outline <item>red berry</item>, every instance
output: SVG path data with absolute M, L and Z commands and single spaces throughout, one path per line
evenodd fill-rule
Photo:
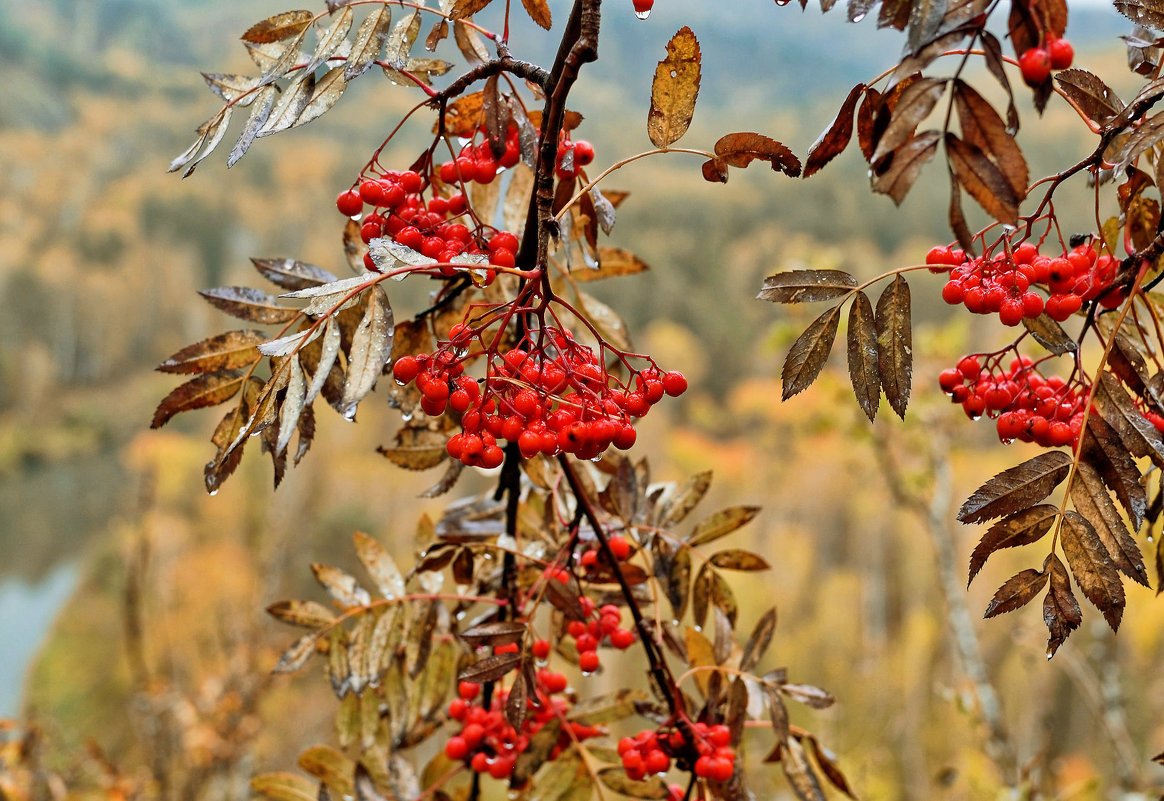
M 1021 299 L 1012 297 L 1005 300 L 1002 305 L 999 311 L 1000 320 L 1004 325 L 1011 326 L 1015 326 L 1019 324 L 1025 315 L 1024 303 Z
M 399 384 L 404 385 L 408 384 L 416 378 L 420 371 L 420 367 L 415 357 L 411 356 L 403 356 L 396 361 L 393 366 L 393 372 L 394 378 Z
M 731 779 L 734 772 L 734 766 L 732 761 L 724 758 L 717 757 L 713 759 L 708 778 L 718 782 L 725 782 Z
M 964 285 L 960 280 L 952 279 L 942 288 L 942 298 L 947 304 L 954 305 L 958 305 L 962 303 L 966 294 L 966 290 Z
M 635 635 L 631 630 L 619 628 L 616 628 L 610 635 L 611 646 L 623 650 L 630 647 L 635 642 Z M 1164 424 L 1164 418 L 1161 423 Z
M 591 143 L 585 140 L 579 140 L 574 143 L 574 156 L 575 164 L 581 166 L 585 166 L 591 163 L 594 159 L 594 149 Z
M 654 774 L 664 773 L 668 771 L 670 767 L 670 758 L 662 750 L 651 750 L 646 756 L 644 760 L 644 765 L 646 772 Z
M 591 673 L 596 671 L 600 664 L 600 659 L 597 651 L 592 650 L 583 652 L 579 655 L 579 665 L 582 670 L 587 673 Z
M 1052 66 L 1051 57 L 1047 50 L 1042 48 L 1030 48 L 1020 56 L 1019 64 L 1023 79 L 1028 85 L 1033 87 L 1041 85 L 1049 79 Z
M 1047 43 L 1047 48 L 1049 52 L 1051 69 L 1058 70 L 1069 68 L 1073 61 L 1074 53 L 1072 45 L 1065 39 L 1061 38 L 1049 39 Z
M 642 15 L 648 14 L 652 9 L 654 0 L 633 0 L 633 6 L 636 13 Z
M 346 216 L 353 217 L 360 214 L 363 208 L 363 200 L 359 192 L 353 188 L 339 194 L 336 202 L 338 210 Z
M 551 652 L 551 645 L 549 641 L 542 639 L 534 641 L 531 647 L 531 650 L 536 659 L 545 660 Z
M 674 397 L 678 396 L 685 392 L 688 386 L 688 382 L 682 373 L 677 371 L 669 371 L 662 376 L 662 381 L 664 389 L 667 395 Z
M 975 381 L 981 373 L 981 367 L 977 356 L 973 355 L 967 355 L 960 360 L 957 365 L 958 370 L 968 381 Z
M 458 685 L 458 693 L 460 697 L 466 700 L 473 700 L 480 692 L 480 684 L 468 681 L 461 681 Z
M 470 749 L 468 744 L 463 737 L 455 736 L 450 738 L 446 744 L 445 751 L 447 757 L 452 760 L 457 761 L 463 760 L 468 756 Z
M 631 544 L 622 536 L 617 535 L 610 538 L 608 542 L 611 552 L 617 560 L 624 561 L 630 556 L 632 548 Z
M 414 171 L 410 170 L 402 173 L 399 178 L 399 184 L 407 194 L 414 194 L 420 192 L 423 187 L 424 182 L 420 175 Z
M 939 385 L 943 391 L 950 393 L 958 386 L 962 385 L 964 378 L 959 370 L 951 368 L 942 371 L 939 377 Z
M 384 197 L 384 187 L 378 180 L 368 179 L 361 182 L 359 189 L 359 194 L 363 202 L 375 206 L 381 205 Z

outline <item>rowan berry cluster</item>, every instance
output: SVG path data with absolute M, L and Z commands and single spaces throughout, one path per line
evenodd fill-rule
M 378 238 L 387 237 L 435 261 L 443 275 L 450 276 L 456 272 L 451 260 L 462 254 L 487 256 L 491 265 L 513 268 L 519 243 L 515 234 L 478 222 L 472 214 L 466 192 L 468 184 L 491 184 L 504 169 L 515 167 L 521 159 L 518 129 L 510 126 L 502 153 L 496 157 L 488 141 L 466 143 L 454 159 L 444 162 L 426 174 L 415 170 L 398 171 L 377 171 L 369 167 L 356 185 L 337 196 L 337 207 L 344 216 L 358 217 L 368 205 L 373 210 L 361 219 L 360 235 L 365 245 Z M 594 147 L 586 140 L 571 141 L 564 131 L 559 143 L 556 171 L 560 178 L 573 178 L 594 159 Z M 369 253 L 364 256 L 365 267 L 373 272 L 379 269 Z M 430 196 L 426 201 L 424 194 L 427 188 Z
M 631 420 L 645 415 L 664 395 L 678 396 L 687 389 L 686 379 L 680 372 L 662 372 L 653 364 L 633 374 L 633 381 L 623 385 L 604 366 L 592 349 L 577 342 L 566 329 L 547 329 L 525 342 L 529 350 L 519 347 L 497 354 L 483 338 L 488 325 L 478 330 L 462 323 L 452 328 L 449 341 L 437 353 L 400 357 L 393 366 L 394 379 L 403 386 L 415 381 L 421 393 L 421 409 L 432 417 L 449 410 L 460 414 L 462 432 L 450 438 L 447 448 L 449 455 L 469 466 L 498 467 L 504 457 L 498 439 L 517 444 L 524 458 L 568 453 L 584 459 L 594 459 L 611 446 L 624 450 L 633 446 L 637 435 Z M 464 375 L 463 360 L 490 353 L 484 384 Z
M 1052 70 L 1062 70 L 1070 67 L 1074 57 L 1073 47 L 1066 39 L 1048 34 L 1044 46 L 1027 49 L 1019 58 L 1019 66 L 1025 83 L 1032 87 L 1041 85 L 1049 79 Z
M 1084 302 L 1095 300 L 1109 308 L 1117 306 L 1125 296 L 1122 290 L 1110 289 L 1119 264 L 1109 255 L 1099 255 L 1091 244 L 1082 244 L 1059 256 L 1053 257 L 1041 254 L 1035 244 L 1026 241 L 1008 252 L 969 259 L 961 249 L 942 246 L 932 248 L 925 260 L 936 273 L 944 271 L 943 265 L 956 265 L 949 270 L 949 279 L 942 291 L 942 297 L 949 305 L 963 305 L 974 314 L 997 314 L 1004 325 L 1016 326 L 1025 318 L 1036 318 L 1044 311 L 1053 319 L 1062 322 L 1079 310 Z M 1041 285 L 1048 294 L 1046 300 L 1034 289 Z
M 564 719 L 572 704 L 560 694 L 569 686 L 564 675 L 541 669 L 536 675 L 536 696 L 526 700 L 530 711 L 519 730 L 507 721 L 505 711 L 509 690 L 501 689 L 494 693 L 488 708 L 474 700 L 480 695 L 481 686 L 475 682 L 461 681 L 458 686 L 458 696 L 449 703 L 449 717 L 462 724 L 460 731 L 446 742 L 445 753 L 452 760 L 466 762 L 473 771 L 503 780 L 512 774 L 518 758 L 529 746 L 532 738 L 551 720 L 558 717 L 565 721 L 557 744 L 547 757 L 552 760 L 569 744 L 605 734 L 602 729 Z
M 999 363 L 984 368 L 977 355 L 969 355 L 961 359 L 956 367 L 943 371 L 939 377 L 939 384 L 951 397 L 952 402 L 961 404 L 968 417 L 975 420 L 985 414 L 996 419 L 996 428 L 1000 440 L 1005 443 L 1017 440 L 1035 443 L 1045 447 L 1075 446 L 1082 426 L 1084 406 L 1090 388 L 1078 380 L 1066 381 L 1058 376 L 1043 376 L 1029 357 L 1013 358 L 1007 370 Z
M 729 728 L 723 724 L 711 725 L 698 721 L 685 727 L 665 727 L 658 730 L 645 730 L 632 737 L 625 737 L 619 740 L 617 747 L 623 766 L 629 778 L 638 781 L 649 775 L 665 773 L 669 770 L 673 759 L 680 763 L 694 761 L 692 769 L 696 776 L 718 782 L 728 781 L 734 773 L 735 753 L 731 746 L 731 734 Z

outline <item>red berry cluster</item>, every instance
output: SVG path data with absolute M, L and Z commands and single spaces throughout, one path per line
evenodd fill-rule
M 968 259 L 962 250 L 943 246 L 932 248 L 925 259 L 938 272 L 943 271 L 936 265 L 958 265 L 950 269 L 948 282 L 942 291 L 942 298 L 950 305 L 965 305 L 968 311 L 978 314 L 998 314 L 1002 324 L 1016 326 L 1025 318 L 1035 318 L 1044 311 L 1056 321 L 1064 321 L 1080 309 L 1084 302 L 1098 299 L 1100 304 L 1110 308 L 1119 305 L 1125 296 L 1122 290 L 1109 289 L 1119 265 L 1111 256 L 1098 254 L 1090 244 L 1082 244 L 1056 258 L 1041 254 L 1035 244 L 1026 241 L 1009 252 Z M 1034 288 L 1041 284 L 1049 294 L 1045 301 Z
M 948 369 L 940 373 L 939 384 L 950 395 L 953 402 L 961 404 L 968 417 L 975 420 L 985 414 L 995 418 L 999 439 L 1006 444 L 1014 440 L 1035 443 L 1045 447 L 1074 446 L 1082 426 L 1084 405 L 1090 388 L 1079 381 L 1066 382 L 1059 376 L 1044 377 L 1029 357 L 1015 358 L 1005 370 L 1000 363 L 984 370 L 977 355 L 962 357 L 956 368 Z
M 688 727 L 694 739 L 694 743 L 689 743 L 684 728 L 678 727 L 642 731 L 634 737 L 624 737 L 618 742 L 617 749 L 627 776 L 636 781 L 650 775 L 664 773 L 670 769 L 672 757 L 681 760 L 695 758 L 693 770 L 698 777 L 720 782 L 728 781 L 734 773 L 735 754 L 731 746 L 731 733 L 727 726 L 695 722 Z
M 520 730 L 509 723 L 504 712 L 509 691 L 501 689 L 494 693 L 489 708 L 474 702 L 480 692 L 480 684 L 466 681 L 459 682 L 458 696 L 450 702 L 448 710 L 450 717 L 462 724 L 460 731 L 448 740 L 445 747 L 446 756 L 453 760 L 466 762 L 474 772 L 489 775 L 498 780 L 511 776 L 518 757 L 528 748 L 531 740 L 549 721 L 557 717 L 564 719 L 570 707 L 569 701 L 560 695 L 567 687 L 567 680 L 562 674 L 540 669 L 536 675 L 537 685 L 536 700 L 531 697 L 527 701 L 530 710 Z M 559 736 L 559 741 L 549 755 L 551 760 L 573 742 L 599 736 L 605 733 L 600 728 L 566 720 Z
M 566 634 L 574 639 L 579 657 L 579 667 L 586 673 L 596 672 L 600 665 L 600 659 L 597 648 L 606 642 L 622 651 L 628 648 L 635 642 L 635 635 L 633 631 L 621 627 L 621 611 L 616 605 L 607 604 L 598 609 L 598 615 L 594 616 L 594 602 L 584 596 L 580 599 L 589 621 L 571 620 L 567 625 Z
M 1074 56 L 1074 49 L 1067 39 L 1047 34 L 1045 46 L 1027 49 L 1019 58 L 1019 66 L 1025 83 L 1032 87 L 1041 85 L 1049 79 L 1052 70 L 1062 70 L 1071 66 Z
M 469 208 L 465 187 L 469 183 L 488 184 L 497 178 L 499 171 L 516 165 L 520 159 L 517 128 L 510 127 L 502 156 L 495 157 L 487 141 L 466 144 L 455 159 L 443 163 L 428 175 L 409 170 L 403 172 L 366 170 L 357 185 L 337 196 L 337 207 L 345 216 L 354 217 L 362 214 L 366 205 L 373 208 L 361 221 L 360 236 L 366 244 L 379 237 L 387 237 L 440 263 L 442 274 L 452 276 L 456 269 L 449 263 L 460 254 L 487 255 L 491 265 L 514 267 L 519 241 L 515 235 L 477 222 L 467 215 Z M 576 164 L 581 159 L 576 147 L 585 144 L 592 160 L 593 150 L 588 143 L 577 142 L 573 151 Z M 365 254 L 364 263 L 368 270 L 378 270 L 370 255 Z M 430 190 L 428 200 L 424 195 L 426 188 Z
M 565 329 L 547 329 L 527 349 L 517 348 L 491 355 L 483 386 L 464 374 L 462 361 L 488 351 L 489 344 L 482 340 L 484 332 L 462 324 L 451 329 L 449 342 L 438 353 L 400 357 L 393 366 L 394 379 L 403 386 L 415 380 L 422 396 L 421 409 L 432 417 L 451 409 L 461 415 L 462 432 L 449 438 L 448 454 L 469 466 L 497 467 L 504 457 L 496 441 L 516 442 L 525 459 L 540 453 L 551 456 L 566 452 L 585 459 L 595 459 L 611 445 L 624 451 L 634 444 L 637 435 L 631 420 L 645 415 L 665 394 L 677 396 L 688 388 L 681 372 L 661 372 L 653 365 L 634 373 L 634 386 L 623 385 L 605 369 L 591 348 L 581 345 Z M 543 342 L 547 339 L 553 343 L 553 355 Z

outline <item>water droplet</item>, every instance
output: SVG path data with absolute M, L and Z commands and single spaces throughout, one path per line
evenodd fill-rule
M 853 23 L 858 23 L 862 21 L 866 16 L 866 12 L 860 12 L 852 17 L 850 21 Z
M 646 10 L 640 11 L 635 11 L 635 15 L 638 19 L 642 20 L 646 20 L 650 15 L 650 9 Z
M 402 387 L 407 386 L 407 382 L 403 381 L 399 379 L 394 379 L 396 385 Z
M 1046 657 L 1048 661 L 1049 660 L 1053 657 L 1053 651 L 1049 649 L 1048 649 L 1046 653 Z
M 208 494 L 213 497 L 214 496 L 215 496 L 219 493 L 219 489 L 220 488 L 216 487 L 215 488 L 210 490 Z
M 403 413 L 401 414 L 401 418 L 404 423 L 410 422 L 414 418 L 414 413 L 410 411 L 411 412 Z

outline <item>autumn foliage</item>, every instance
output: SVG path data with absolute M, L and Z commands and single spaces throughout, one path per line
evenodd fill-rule
M 338 702 L 339 750 L 316 747 L 299 762 L 313 779 L 287 773 L 257 775 L 254 790 L 280 800 L 322 793 L 363 798 L 479 798 L 494 781 L 529 799 L 589 798 L 595 787 L 638 798 L 748 798 L 745 726 L 768 729 L 767 762 L 779 763 L 798 798 L 823 798 L 825 785 L 853 795 L 837 763 L 811 732 L 788 721 L 788 699 L 818 710 L 834 703 L 829 692 L 762 665 L 776 627 L 775 609 L 742 633 L 732 573 L 767 569 L 761 555 L 718 542 L 749 522 L 759 509 L 740 505 L 688 521 L 711 483 L 706 472 L 681 485 L 653 483 L 646 459 L 634 459 L 638 419 L 688 388 L 681 370 L 637 351 L 618 312 L 586 291 L 586 282 L 647 270 L 630 251 L 602 244 L 627 196 L 608 186 L 609 175 L 640 157 L 699 155 L 703 179 L 718 184 L 758 159 L 786 178 L 812 177 L 856 142 L 874 191 L 900 203 L 940 151 L 950 181 L 948 220 L 954 238 L 908 265 L 866 281 L 837 269 L 799 269 L 768 276 L 758 298 L 780 304 L 824 303 L 827 307 L 790 346 L 781 371 L 784 401 L 806 390 L 823 372 L 844 318 L 848 372 L 858 405 L 871 422 L 882 402 L 904 419 L 913 389 L 912 271 L 945 276 L 942 301 L 1019 333 L 1006 345 L 956 357 L 941 376 L 927 376 L 973 419 L 992 418 L 1001 442 L 1033 442 L 1044 450 L 983 483 L 957 513 L 963 524 L 990 524 L 970 558 L 970 581 L 1000 549 L 1043 544 L 1046 552 L 996 591 L 985 617 L 1017 610 L 1041 595 L 1050 658 L 1084 619 L 1076 588 L 1116 630 L 1125 609 L 1125 580 L 1149 583 L 1136 534 L 1164 513 L 1157 475 L 1164 468 L 1161 303 L 1151 291 L 1161 278 L 1159 103 L 1163 12 L 1146 2 L 1115 5 L 1138 26 L 1127 48 L 1145 87 L 1126 104 L 1097 75 L 1073 65 L 1063 0 L 1014 0 L 1006 8 L 1010 56 L 988 26 L 1000 4 L 850 0 L 846 14 L 903 32 L 904 55 L 879 76 L 851 88 L 835 118 L 800 160 L 783 142 L 758 132 L 728 132 L 706 150 L 678 146 L 695 114 L 703 61 L 696 33 L 684 26 L 671 38 L 653 76 L 645 130 L 654 149 L 608 164 L 581 133 L 604 123 L 569 110 L 570 91 L 600 53 L 600 14 L 631 13 L 631 3 L 575 0 L 562 23 L 545 0 L 522 0 L 530 19 L 561 37 L 557 58 L 546 68 L 522 60 L 508 28 L 516 3 L 329 2 L 324 11 L 288 11 L 257 23 L 242 35 L 259 75 L 204 75 L 221 104 L 170 168 L 187 176 L 242 122 L 226 162 L 232 166 L 262 137 L 307 124 L 327 112 L 355 79 L 377 72 L 419 101 L 335 195 L 348 276 L 291 258 L 254 258 L 253 265 L 274 290 L 223 286 L 201 293 L 210 304 L 250 325 L 191 344 L 158 368 L 191 377 L 161 400 L 153 427 L 191 409 L 228 405 L 213 435 L 205 487 L 216 492 L 254 441 L 272 460 L 276 486 L 312 445 L 317 404 L 351 420 L 376 389 L 401 413 L 401 425 L 382 455 L 402 469 L 444 471 L 426 495 L 450 493 L 465 469 L 488 471 L 492 493 L 451 501 L 437 521 L 421 520 L 418 561 L 403 568 L 375 539 L 357 533 L 354 546 L 371 584 L 328 564 L 311 566 L 334 605 L 305 600 L 275 602 L 269 614 L 307 631 L 282 654 L 275 671 L 295 672 L 315 656 L 323 662 Z M 1017 139 L 1016 76 L 1040 113 L 1050 102 L 1066 102 L 1097 141 L 1087 157 L 1033 182 Z M 1054 199 L 1067 190 L 1096 194 L 1093 229 L 1062 231 Z M 622 651 L 632 654 L 636 674 L 614 693 L 594 693 L 591 679 Z M 428 282 L 431 303 L 401 315 L 390 298 L 395 281 Z M 420 153 L 401 153 L 393 137 L 405 125 L 432 132 Z M 979 91 L 964 77 L 969 63 L 983 63 L 995 87 Z M 967 194 L 991 222 L 974 232 L 962 202 Z

